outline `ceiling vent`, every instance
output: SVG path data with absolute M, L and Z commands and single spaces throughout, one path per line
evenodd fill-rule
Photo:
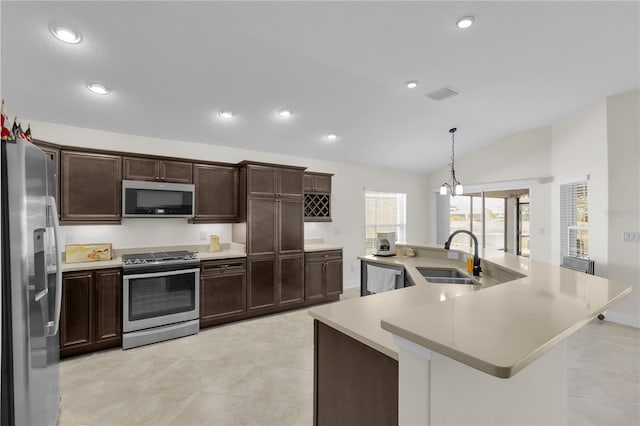
M 446 86 L 439 89 L 429 93 L 426 96 L 431 99 L 437 101 L 442 101 L 452 97 L 460 94 L 461 92 L 455 89 L 448 86 Z

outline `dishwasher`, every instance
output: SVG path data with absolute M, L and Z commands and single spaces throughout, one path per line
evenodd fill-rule
M 412 285 L 406 278 L 405 270 L 403 266 L 382 264 L 377 262 L 361 260 L 361 296 L 365 296 L 376 293 L 368 290 L 371 288 L 371 278 L 369 275 L 370 268 L 367 266 L 371 266 L 374 268 L 379 268 L 390 275 L 394 275 L 395 281 L 386 291 L 402 288 L 406 286 Z

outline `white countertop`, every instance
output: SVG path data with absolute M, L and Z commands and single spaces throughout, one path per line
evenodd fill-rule
M 246 257 L 244 250 L 244 245 L 232 243 L 230 244 L 223 244 L 221 250 L 216 252 L 207 251 L 208 245 L 202 245 L 175 246 L 163 247 L 150 247 L 123 249 L 114 250 L 116 255 L 111 260 L 71 263 L 63 262 L 62 268 L 62 272 L 67 272 L 122 267 L 122 254 L 166 251 L 177 250 L 183 250 L 196 251 L 199 259 L 203 261 L 221 259 L 242 258 Z
M 229 244 L 222 244 L 222 249 L 216 252 L 212 252 L 207 249 L 208 245 L 194 245 L 180 246 L 158 247 L 146 247 L 114 250 L 115 256 L 109 260 L 73 263 L 63 262 L 62 272 L 67 272 L 98 269 L 115 268 L 122 266 L 122 254 L 127 253 L 154 252 L 172 250 L 182 250 L 197 251 L 199 259 L 203 261 L 221 259 L 242 258 L 246 257 L 243 244 L 231 243 Z M 340 250 L 344 247 L 325 243 L 318 239 L 305 241 L 304 252 L 311 252 L 335 250 Z
M 390 332 L 480 370 L 498 377 L 510 377 L 632 290 L 630 287 L 613 281 L 498 251 L 488 249 L 481 252 L 482 266 L 492 277 L 481 277 L 479 286 L 427 283 L 415 267 L 454 267 L 464 272 L 462 261 L 447 260 L 447 251 L 436 245 L 410 245 L 417 251 L 417 257 L 400 257 L 380 258 L 366 255 L 360 259 L 405 266 L 405 270 L 416 286 L 356 299 L 347 300 L 311 309 L 309 315 L 397 360 L 398 351 Z
M 315 252 L 322 251 L 341 250 L 344 248 L 341 246 L 334 245 L 322 243 L 305 243 L 304 248 L 304 252 Z

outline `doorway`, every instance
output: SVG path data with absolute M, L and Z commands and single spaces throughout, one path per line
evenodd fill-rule
M 530 214 L 529 189 L 513 189 L 465 194 L 461 196 L 450 197 L 449 204 L 449 234 L 459 229 L 467 229 L 475 234 L 481 247 L 489 247 L 528 257 L 530 236 L 529 232 Z M 456 238 L 456 243 L 471 245 L 471 239 L 464 234 Z

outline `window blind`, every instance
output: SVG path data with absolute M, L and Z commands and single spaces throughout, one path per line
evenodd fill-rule
M 560 185 L 560 249 L 561 263 L 563 255 L 587 259 L 589 256 L 588 233 L 588 186 L 587 181 L 579 181 Z
M 375 248 L 375 243 L 378 232 L 396 232 L 396 237 L 397 241 L 406 241 L 406 193 L 400 193 L 381 192 L 371 191 L 365 191 L 365 217 L 366 253 L 369 254 L 373 252 Z

